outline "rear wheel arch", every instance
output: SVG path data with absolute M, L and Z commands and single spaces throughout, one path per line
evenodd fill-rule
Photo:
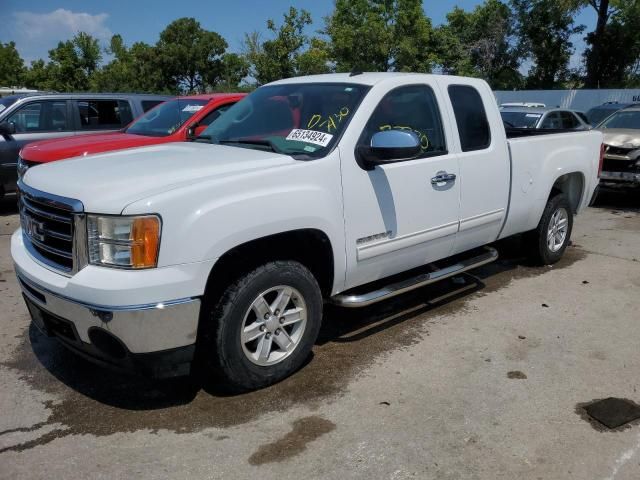
M 580 172 L 576 171 L 576 172 L 567 173 L 562 175 L 556 179 L 551 189 L 548 199 L 550 199 L 559 194 L 564 194 L 566 197 L 571 207 L 572 213 L 576 214 L 583 198 L 585 187 L 585 182 L 584 175 Z

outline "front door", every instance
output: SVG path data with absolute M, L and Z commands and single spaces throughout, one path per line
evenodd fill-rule
M 347 288 L 404 271 L 448 256 L 452 250 L 458 229 L 459 213 L 458 157 L 447 152 L 447 144 L 436 93 L 427 83 L 400 87 L 390 91 L 379 101 L 358 140 L 358 144 L 369 144 L 375 132 L 391 129 L 413 130 L 421 140 L 422 152 L 418 158 L 375 166 L 368 170 L 357 157 L 355 150 L 340 148 L 342 169 L 347 253 Z M 449 181 L 437 181 L 438 175 L 449 175 Z
M 15 133 L 12 137 L 0 140 L 0 180 L 5 191 L 12 192 L 15 188 L 17 177 L 17 162 L 18 154 L 22 147 L 30 142 L 67 136 L 74 134 L 68 113 L 68 100 L 41 100 L 29 102 L 21 106 L 7 117 L 4 121 L 11 123 L 15 126 Z

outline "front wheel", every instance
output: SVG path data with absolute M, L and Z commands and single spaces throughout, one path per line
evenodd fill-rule
M 571 206 L 567 198 L 564 194 L 557 194 L 548 200 L 537 228 L 528 234 L 531 254 L 532 258 L 538 263 L 544 265 L 549 265 L 555 263 L 560 260 L 569 243 L 573 224 L 573 216 Z
M 320 330 L 323 303 L 319 286 L 310 271 L 300 263 L 291 261 L 275 261 L 263 265 L 244 275 L 230 285 L 215 306 L 201 318 L 205 323 L 198 346 L 204 354 L 206 366 L 205 373 L 236 391 L 254 390 L 278 382 L 299 369 L 310 353 Z

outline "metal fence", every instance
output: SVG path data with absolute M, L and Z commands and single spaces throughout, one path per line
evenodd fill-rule
M 509 91 L 495 91 L 494 93 L 499 104 L 511 102 L 530 102 L 543 103 L 549 107 L 557 107 L 568 108 L 586 112 L 589 109 L 607 102 L 630 103 L 640 102 L 640 89 L 583 89 L 579 90 L 531 90 Z

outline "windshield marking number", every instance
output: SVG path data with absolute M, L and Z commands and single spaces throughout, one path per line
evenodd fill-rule
M 333 137 L 333 135 L 325 133 L 312 130 L 294 129 L 289 134 L 286 138 L 286 140 L 304 142 L 319 145 L 323 147 L 327 146 Z

